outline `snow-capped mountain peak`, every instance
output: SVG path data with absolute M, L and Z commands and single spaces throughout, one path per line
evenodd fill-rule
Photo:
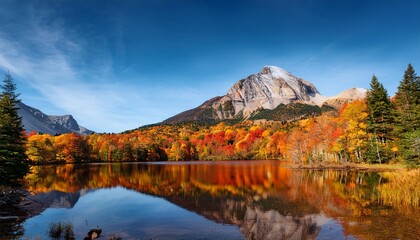
M 294 101 L 301 101 L 311 103 L 311 99 L 317 99 L 319 94 L 318 91 L 314 85 L 300 78 L 294 76 L 287 71 L 281 68 L 273 66 L 265 66 L 259 73 L 251 75 L 246 78 L 239 81 L 230 88 L 226 96 L 231 99 L 236 112 L 242 111 L 245 116 L 247 116 L 259 108 L 273 109 L 280 104 L 288 104 Z
M 271 74 L 274 78 L 282 78 L 284 79 L 293 77 L 293 75 L 289 72 L 282 68 L 274 66 L 270 66 L 266 65 L 261 71 L 261 73 L 267 74 Z
M 366 90 L 358 88 L 350 89 L 334 97 L 328 97 L 322 96 L 313 84 L 301 78 L 295 76 L 284 69 L 274 66 L 264 66 L 260 72 L 249 76 L 236 82 L 228 91 L 226 95 L 213 98 L 205 102 L 197 108 L 186 111 L 164 121 L 166 123 L 172 123 L 190 121 L 208 121 L 238 118 L 248 119 L 254 114 L 263 109 L 268 110 L 272 110 L 278 107 L 282 104 L 287 105 L 293 103 L 316 106 L 320 107 L 325 104 L 338 108 L 344 103 L 357 99 L 365 98 Z

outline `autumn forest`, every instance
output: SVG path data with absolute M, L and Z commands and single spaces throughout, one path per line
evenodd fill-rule
M 30 160 L 36 164 L 56 163 L 142 161 L 193 161 L 267 159 L 281 159 L 288 160 L 295 164 L 318 164 L 325 163 L 332 164 L 355 163 L 403 163 L 413 166 L 420 165 L 420 80 L 410 63 L 407 68 L 399 85 L 396 95 L 391 98 L 375 75 L 372 78 L 366 99 L 346 103 L 339 109 L 322 113 L 303 119 L 285 122 L 273 121 L 251 121 L 221 122 L 217 124 L 203 124 L 191 122 L 173 125 L 156 124 L 117 134 L 99 133 L 84 136 L 73 133 L 54 136 L 32 132 L 28 134 L 27 148 L 26 152 Z

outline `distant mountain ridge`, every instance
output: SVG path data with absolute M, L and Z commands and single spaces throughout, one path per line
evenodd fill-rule
M 324 100 L 323 105 L 326 105 L 334 107 L 338 109 L 339 108 L 345 103 L 353 101 L 358 99 L 362 99 L 365 98 L 368 90 L 363 88 L 351 88 L 349 89 L 344 91 L 335 96 L 331 97 L 328 98 Z
M 93 133 L 94 132 L 79 125 L 72 115 L 56 116 L 47 115 L 38 109 L 31 107 L 27 105 L 22 102 L 17 104 L 18 109 L 18 113 L 22 120 L 25 129 L 28 133 L 34 131 L 40 133 L 44 133 L 52 135 L 68 133 L 74 132 L 80 134 L 84 135 Z
M 344 103 L 363 98 L 366 96 L 367 89 L 357 88 L 353 88 L 345 91 L 333 97 L 328 97 L 321 95 L 315 86 L 311 83 L 301 78 L 293 76 L 290 72 L 275 66 L 265 66 L 259 73 L 251 75 L 235 83 L 228 91 L 226 95 L 215 97 L 206 101 L 198 107 L 190 110 L 185 111 L 163 121 L 166 124 L 171 124 L 194 121 L 203 122 L 216 121 L 232 119 L 251 119 L 261 111 L 266 111 L 277 110 L 273 113 L 265 114 L 265 116 L 277 115 L 273 118 L 267 120 L 289 120 L 301 117 L 311 113 L 306 111 L 311 111 L 318 114 L 329 109 L 324 106 L 329 106 L 336 109 L 340 108 Z M 284 114 L 287 118 L 283 119 L 277 116 L 282 111 L 286 111 L 297 108 L 306 110 L 304 111 L 297 111 Z M 280 106 L 286 106 L 294 103 L 294 108 L 286 108 Z M 304 107 L 304 105 L 309 105 L 315 107 Z

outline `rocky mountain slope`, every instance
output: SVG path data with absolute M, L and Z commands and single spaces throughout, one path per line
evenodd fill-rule
M 352 88 L 342 92 L 335 96 L 326 99 L 323 103 L 325 105 L 331 106 L 336 108 L 340 108 L 344 103 L 356 100 L 357 99 L 361 99 L 365 98 L 367 93 L 367 89 L 361 88 Z
M 74 132 L 80 134 L 90 134 L 94 132 L 79 125 L 75 119 L 71 115 L 57 116 L 51 116 L 44 113 L 39 110 L 20 102 L 17 107 L 19 108 L 18 113 L 22 120 L 24 127 L 27 132 L 35 131 L 39 133 L 44 133 L 52 135 L 59 134 Z
M 259 73 L 251 75 L 235 83 L 228 91 L 226 95 L 213 98 L 205 102 L 198 107 L 181 113 L 165 120 L 163 123 L 171 124 L 192 121 L 207 122 L 231 119 L 249 119 L 258 114 L 259 112 L 268 110 L 285 111 L 283 106 L 295 104 L 301 109 L 304 105 L 315 106 L 303 108 L 318 113 L 329 109 L 324 106 L 330 106 L 337 109 L 344 103 L 358 99 L 364 98 L 366 94 L 366 89 L 356 88 L 347 90 L 333 97 L 322 96 L 313 84 L 303 79 L 294 76 L 287 71 L 281 68 L 273 66 L 265 66 Z M 270 119 L 268 120 L 288 120 L 298 118 L 303 114 L 285 114 L 290 117 L 284 119 L 280 118 Z M 304 115 L 309 114 L 305 111 Z M 274 115 L 272 113 L 267 115 Z

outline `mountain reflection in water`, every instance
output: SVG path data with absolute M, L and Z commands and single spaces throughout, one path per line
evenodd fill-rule
M 124 238 L 157 239 L 176 239 L 189 238 L 210 239 L 214 238 L 229 239 L 365 239 L 381 239 L 389 238 L 414 239 L 418 235 L 419 213 L 402 214 L 393 208 L 379 204 L 376 187 L 382 180 L 380 174 L 359 171 L 329 170 L 320 171 L 304 170 L 293 170 L 282 167 L 280 163 L 275 161 L 238 161 L 232 162 L 142 164 L 135 163 L 46 166 L 34 167 L 32 175 L 28 176 L 26 189 L 34 194 L 29 197 L 33 203 L 32 215 L 48 215 L 48 210 L 54 208 L 75 208 L 84 197 L 90 195 L 94 197 L 98 189 L 109 189 L 108 194 L 118 194 L 113 189 L 132 190 L 142 194 L 132 196 L 135 203 L 137 197 L 147 199 L 150 195 L 164 199 L 175 205 L 206 218 L 208 222 L 199 225 L 198 217 L 174 211 L 172 226 L 165 221 L 165 233 L 159 234 L 162 229 L 154 225 L 155 232 L 149 234 L 142 230 L 120 233 Z M 124 216 L 127 228 L 141 228 L 135 215 L 141 215 L 144 209 L 134 204 L 131 213 Z M 97 199 L 89 208 L 94 208 L 101 204 L 109 204 L 108 208 L 117 208 L 124 200 L 118 201 L 99 199 L 99 193 Z M 150 221 L 157 225 L 162 224 L 164 218 L 171 218 L 171 214 L 158 216 L 151 212 Z M 118 214 L 95 224 L 101 227 L 105 226 L 107 222 L 122 221 Z M 170 233 L 171 227 L 188 229 L 189 233 L 179 235 Z M 190 218 L 189 226 L 177 226 L 176 221 L 182 221 L 183 217 Z M 206 227 L 215 231 L 220 231 L 220 235 L 206 235 Z M 38 217 L 34 217 L 22 225 L 27 228 L 29 223 Z M 76 229 L 86 230 L 78 223 L 74 223 Z M 240 232 L 238 237 L 232 227 L 237 226 Z M 104 229 L 106 231 L 119 233 L 118 229 Z M 121 207 L 122 211 L 130 211 L 129 207 Z M 152 208 L 158 208 L 166 203 L 160 203 Z M 101 198 L 107 198 L 111 195 L 101 195 Z M 157 198 L 148 199 L 153 202 Z M 132 204 L 126 201 L 125 205 Z

